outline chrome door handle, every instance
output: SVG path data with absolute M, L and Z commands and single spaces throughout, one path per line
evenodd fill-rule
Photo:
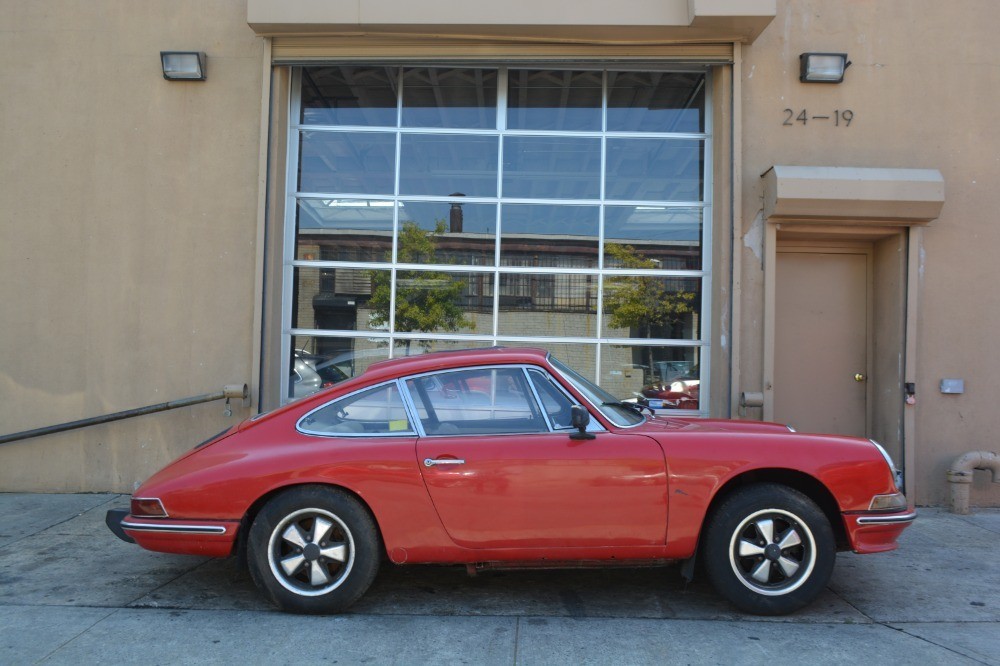
M 427 467 L 432 467 L 436 465 L 460 465 L 465 463 L 465 459 L 440 459 L 424 458 L 423 464 Z

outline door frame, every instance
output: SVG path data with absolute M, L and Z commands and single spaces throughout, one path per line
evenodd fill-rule
M 764 222 L 764 320 L 762 384 L 760 394 L 765 419 L 773 414 L 774 329 L 776 244 L 780 230 L 783 239 L 797 237 L 871 241 L 875 247 L 876 298 L 891 298 L 895 305 L 895 329 L 887 337 L 881 321 L 876 330 L 876 346 L 888 339 L 887 347 L 898 347 L 903 358 L 890 374 L 878 361 L 876 377 L 896 380 L 884 402 L 881 388 L 876 391 L 877 401 L 869 398 L 869 404 L 880 406 L 871 426 L 877 432 L 889 433 L 882 427 L 895 425 L 900 452 L 894 462 L 903 466 L 905 493 L 915 498 L 915 452 L 917 448 L 916 415 L 920 398 L 905 387 L 917 387 L 917 331 L 923 229 L 939 216 L 945 201 L 944 178 L 938 169 L 926 168 L 773 165 L 761 174 L 761 216 Z M 896 258 L 890 261 L 885 249 L 894 247 Z M 889 410 L 898 408 L 898 413 L 890 420 Z M 749 387 L 752 391 L 757 404 L 757 387 Z M 904 393 L 915 398 L 904 403 Z
M 777 283 L 776 269 L 777 255 L 783 253 L 812 254 L 846 254 L 863 255 L 865 259 L 865 296 L 866 300 L 865 361 L 865 421 L 864 426 L 865 436 L 871 436 L 872 430 L 873 392 L 874 346 L 874 250 L 872 242 L 852 240 L 842 241 L 823 239 L 811 240 L 799 238 L 784 240 L 777 236 L 774 246 L 776 254 L 772 263 L 774 274 L 769 283 L 772 290 L 771 325 L 771 364 L 768 369 L 768 376 L 774 377 L 774 346 L 773 341 L 777 331 L 774 316 L 777 306 L 775 291 Z M 774 409 L 774 388 L 770 380 L 765 385 L 765 420 L 772 420 Z
M 892 224 L 874 225 L 825 223 L 811 220 L 801 222 L 770 218 L 765 221 L 764 256 L 764 300 L 762 366 L 762 418 L 766 421 L 774 420 L 774 393 L 773 389 L 776 321 L 776 264 L 778 247 L 828 247 L 840 245 L 856 253 L 859 246 L 871 248 L 883 239 L 895 239 L 903 250 L 900 292 L 902 315 L 902 338 L 899 353 L 903 355 L 901 382 L 914 382 L 917 375 L 916 353 L 919 294 L 919 256 L 922 245 L 923 227 Z M 915 495 L 917 433 L 915 406 L 901 406 L 899 453 L 894 462 L 903 470 L 903 490 L 911 497 Z M 874 330 L 872 284 L 871 276 L 878 270 L 873 255 L 870 262 L 868 341 L 869 349 L 874 350 L 872 335 Z M 866 389 L 866 412 L 870 414 L 874 403 L 872 392 L 874 353 L 867 358 L 869 383 Z M 866 426 L 870 433 L 878 425 L 873 414 Z

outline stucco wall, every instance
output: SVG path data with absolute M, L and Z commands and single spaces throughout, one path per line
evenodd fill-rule
M 0 304 L 0 432 L 12 432 L 216 390 L 226 383 L 257 382 L 252 376 L 254 295 L 264 40 L 249 29 L 246 0 L 45 1 L 0 0 L 0 205 Z M 992 213 L 1000 208 L 1000 189 L 993 185 L 1000 135 L 993 118 L 1000 91 L 1000 71 L 993 42 L 1000 29 L 1000 14 L 992 1 L 784 0 L 770 25 L 742 54 L 739 107 L 742 191 L 735 194 L 743 226 L 734 242 L 740 254 L 739 390 L 761 390 L 763 270 L 762 173 L 772 164 L 934 168 L 944 173 L 948 197 L 942 215 L 925 232 L 918 279 L 922 297 L 918 326 L 916 498 L 921 504 L 946 501 L 945 468 L 963 450 L 998 448 L 991 436 L 1000 429 L 1000 412 L 994 405 L 992 346 L 1000 320 L 993 250 L 1000 238 Z M 0 490 L 127 490 L 169 459 L 249 413 L 238 405 L 228 419 L 212 404 L 0 447 Z M 853 62 L 842 85 L 808 85 L 798 82 L 798 54 L 805 51 L 846 51 Z M 205 50 L 208 54 L 208 82 L 171 84 L 160 76 L 159 50 Z M 786 108 L 822 115 L 849 108 L 854 114 L 850 127 L 819 121 L 783 126 Z M 972 503 L 1000 504 L 1000 491 L 977 477 Z M 941 377 L 965 378 L 965 395 L 943 396 L 936 388 Z
M 926 229 L 919 270 L 921 297 L 918 325 L 916 415 L 918 446 L 916 453 L 917 502 L 935 504 L 947 502 L 945 471 L 954 457 L 969 449 L 998 450 L 995 434 L 1000 428 L 994 373 L 995 330 L 1000 326 L 1000 299 L 994 286 L 998 276 L 993 248 L 1000 245 L 1000 227 L 993 218 L 1000 207 L 1000 191 L 994 183 L 999 164 L 1000 131 L 992 113 L 1000 100 L 1000 71 L 993 42 L 1000 29 L 1000 13 L 990 0 L 941 3 L 933 0 L 885 1 L 796 0 L 780 2 L 776 18 L 755 42 L 743 49 L 743 237 L 737 242 L 743 253 L 743 383 L 749 391 L 760 380 L 762 256 L 761 175 L 772 164 L 879 167 L 937 168 L 945 175 L 946 201 L 941 217 Z M 802 84 L 797 80 L 800 52 L 847 52 L 852 63 L 841 85 Z M 785 108 L 821 115 L 849 108 L 855 113 L 850 127 L 836 127 L 829 120 L 783 126 Z M 973 502 L 1000 504 L 1000 486 L 991 487 L 980 477 L 973 488 Z M 942 395 L 937 388 L 941 378 L 965 378 L 965 395 Z
M 246 24 L 246 3 L 238 0 L 2 2 L 3 28 L 0 32 L 0 278 L 0 430 L 3 434 L 219 390 L 226 383 L 250 382 L 263 41 Z M 0 490 L 126 490 L 193 444 L 248 415 L 240 405 L 225 419 L 221 402 L 3 446 L 0 450 Z M 159 50 L 202 50 L 208 53 L 207 82 L 168 82 L 162 78 Z

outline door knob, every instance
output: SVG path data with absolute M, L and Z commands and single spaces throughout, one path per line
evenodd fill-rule
M 866 379 L 865 375 L 860 373 L 856 373 L 854 376 L 855 381 L 858 382 L 862 382 Z

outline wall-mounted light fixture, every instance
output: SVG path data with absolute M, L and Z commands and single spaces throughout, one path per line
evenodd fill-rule
M 163 76 L 168 80 L 178 80 L 201 81 L 206 80 L 206 54 L 202 52 L 160 51 Z
M 800 58 L 800 82 L 842 83 L 846 68 L 850 66 L 851 62 L 847 60 L 847 53 L 801 53 Z

